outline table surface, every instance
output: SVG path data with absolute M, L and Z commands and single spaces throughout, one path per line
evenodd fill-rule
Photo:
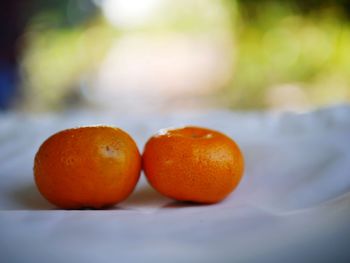
M 137 116 L 110 112 L 69 112 L 57 114 L 35 115 L 11 113 L 0 113 L 0 262 L 117 262 L 203 262 L 350 262 L 350 175 L 350 105 L 333 106 L 304 113 L 234 112 L 217 110 L 213 111 L 167 113 L 155 115 L 141 114 Z M 51 134 L 65 128 L 95 124 L 105 124 L 118 126 L 131 134 L 142 151 L 145 140 L 160 128 L 180 126 L 191 124 L 220 130 L 235 139 L 244 153 L 246 165 L 245 174 L 238 188 L 223 202 L 213 205 L 192 205 L 173 201 L 160 195 L 149 186 L 142 175 L 135 191 L 127 200 L 108 210 L 59 210 L 50 204 L 37 192 L 33 180 L 33 158 L 40 144 Z

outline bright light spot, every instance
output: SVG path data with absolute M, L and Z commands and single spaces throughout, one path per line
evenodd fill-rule
M 128 28 L 138 26 L 144 24 L 148 21 L 153 18 L 154 14 L 157 10 L 160 5 L 160 3 L 165 1 L 159 0 L 105 0 L 101 0 L 101 6 L 103 13 L 110 23 L 114 25 L 119 27 Z
M 232 64 L 231 55 L 227 50 L 225 40 L 211 39 L 204 37 L 190 37 L 179 34 L 170 34 L 157 37 L 148 37 L 143 35 L 127 36 L 119 39 L 107 55 L 100 67 L 94 87 L 90 93 L 90 97 L 106 106 L 132 108 L 146 106 L 158 107 L 157 104 L 170 106 L 170 104 L 185 100 L 190 101 L 192 97 L 208 94 L 227 83 Z

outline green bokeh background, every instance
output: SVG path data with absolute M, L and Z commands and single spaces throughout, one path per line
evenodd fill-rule
M 89 1 L 42 1 L 36 0 L 27 11 L 28 22 L 23 37 L 23 48 L 20 59 L 22 76 L 22 95 L 19 106 L 23 109 L 44 111 L 62 109 L 79 103 L 79 92 L 76 88 L 80 80 L 80 76 L 96 69 L 115 39 L 126 34 L 136 31 L 146 34 L 165 34 L 169 32 L 180 32 L 193 35 L 205 32 L 214 36 L 223 32 L 229 35 L 232 41 L 230 52 L 234 53 L 232 76 L 229 81 L 209 96 L 219 105 L 234 109 L 267 109 L 275 107 L 273 101 L 276 96 L 294 97 L 309 108 L 338 103 L 350 102 L 350 27 L 349 23 L 350 5 L 347 1 L 303 1 L 299 0 L 279 1 L 235 1 L 231 0 L 213 1 L 186 1 L 170 4 L 166 7 L 160 23 L 153 22 L 131 29 L 119 28 L 108 23 L 101 11 L 95 4 Z

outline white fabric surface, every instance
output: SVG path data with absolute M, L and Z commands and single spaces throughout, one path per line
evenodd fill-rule
M 60 114 L 35 116 L 12 113 L 0 114 L 0 262 L 350 262 L 350 106 L 343 105 L 302 114 L 238 113 L 223 111 L 214 111 L 187 113 L 129 116 L 125 114 L 74 112 Z M 102 211 L 92 210 L 72 211 L 58 210 L 43 199 L 34 187 L 32 170 L 34 154 L 43 140 L 53 133 L 64 128 L 94 124 L 110 124 L 120 127 L 130 133 L 136 140 L 141 151 L 148 137 L 160 128 L 190 124 L 203 126 L 219 130 L 234 138 L 243 151 L 246 163 L 245 175 L 236 191 L 221 203 L 213 205 L 191 205 L 178 203 L 161 196 L 149 187 L 143 176 L 134 193 L 124 202 L 111 209 Z

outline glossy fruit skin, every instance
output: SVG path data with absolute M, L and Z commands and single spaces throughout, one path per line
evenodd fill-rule
M 145 146 L 142 159 L 144 172 L 150 184 L 159 192 L 167 197 L 181 201 L 189 201 L 201 203 L 215 203 L 221 201 L 231 193 L 237 186 L 242 178 L 244 167 L 244 161 L 242 153 L 236 143 L 231 139 L 220 132 L 204 128 L 191 126 L 182 128 L 161 130 L 155 135 L 149 139 Z
M 110 206 L 122 201 L 129 196 L 135 187 L 139 178 L 141 169 L 141 157 L 137 147 L 133 139 L 125 132 L 120 129 L 106 126 L 93 126 L 89 127 L 83 127 L 65 130 L 57 133 L 48 138 L 40 147 L 35 157 L 34 164 L 34 178 L 38 189 L 43 196 L 51 203 L 61 208 L 69 209 L 92 208 L 98 209 Z

